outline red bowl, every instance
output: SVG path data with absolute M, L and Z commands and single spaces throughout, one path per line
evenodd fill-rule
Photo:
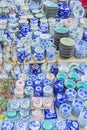
M 87 8 L 87 0 L 79 0 L 82 4 L 82 5 L 86 10 Z

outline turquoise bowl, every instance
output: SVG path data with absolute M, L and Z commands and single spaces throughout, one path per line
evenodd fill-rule
M 79 81 L 78 80 L 77 85 L 78 90 L 79 88 L 83 88 L 87 89 L 87 82 Z
M 80 76 L 77 74 L 73 72 L 72 72 L 69 74 L 69 78 L 75 81 L 76 81 L 80 80 Z
M 75 88 L 76 87 L 76 83 L 72 80 L 70 79 L 66 79 L 65 82 L 65 87 L 68 88 Z
M 60 80 L 65 81 L 67 78 L 67 74 L 65 73 L 58 73 L 57 75 L 57 79 Z
M 72 66 L 69 71 L 71 72 L 75 72 L 76 68 L 77 70 L 81 69 L 77 66 Z
M 18 113 L 15 111 L 7 111 L 6 114 L 6 119 L 10 120 L 14 120 L 18 119 Z

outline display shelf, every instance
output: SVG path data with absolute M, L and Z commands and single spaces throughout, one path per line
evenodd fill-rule
M 74 56 L 70 58 L 65 59 L 67 58 L 63 58 L 59 57 L 59 62 L 87 62 L 87 57 L 83 58 L 79 59 L 81 58 L 75 58 Z
M 64 58 L 58 57 L 53 60 L 48 60 L 48 63 L 53 63 L 57 61 L 58 58 L 58 62 L 87 62 L 87 57 L 80 59 L 74 57 L 68 58 Z M 36 61 L 37 64 L 42 64 L 46 62 L 45 59 L 42 61 Z M 34 63 L 34 60 L 31 60 L 31 61 L 27 63 L 32 64 Z M 16 64 L 16 60 L 15 62 L 11 62 L 14 64 Z M 19 62 L 18 62 L 18 64 L 23 64 Z M 26 62 L 23 63 L 26 64 Z

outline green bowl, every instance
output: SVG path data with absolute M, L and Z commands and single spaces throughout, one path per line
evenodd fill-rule
M 87 82 L 79 81 L 78 80 L 77 85 L 78 90 L 79 88 L 83 88 L 87 89 Z
M 75 82 L 74 81 L 70 79 L 66 79 L 65 82 L 65 87 L 68 88 L 75 88 L 76 86 Z
M 14 120 L 18 119 L 18 113 L 15 111 L 7 111 L 6 116 L 7 119 L 10 120 Z
M 76 81 L 80 80 L 80 76 L 77 74 L 72 72 L 69 74 L 69 78 L 75 81 Z
M 60 80 L 65 81 L 67 78 L 67 74 L 63 73 L 58 73 L 57 75 L 57 79 Z
M 54 128 L 53 121 L 51 120 L 44 120 L 42 124 L 43 130 L 54 130 Z

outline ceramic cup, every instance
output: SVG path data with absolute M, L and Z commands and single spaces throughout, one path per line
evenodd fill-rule
M 56 48 L 51 46 L 52 47 L 47 48 L 46 51 L 46 55 L 49 60 L 53 60 L 53 59 L 60 54 L 58 53 L 60 52 L 56 51 Z
M 45 49 L 49 47 L 49 42 L 51 39 L 49 34 L 41 34 L 40 37 L 40 44 L 41 48 Z
M 40 48 L 41 47 L 36 47 L 34 51 L 35 52 L 34 55 L 37 59 L 38 61 L 42 61 L 44 58 L 44 49 Z

